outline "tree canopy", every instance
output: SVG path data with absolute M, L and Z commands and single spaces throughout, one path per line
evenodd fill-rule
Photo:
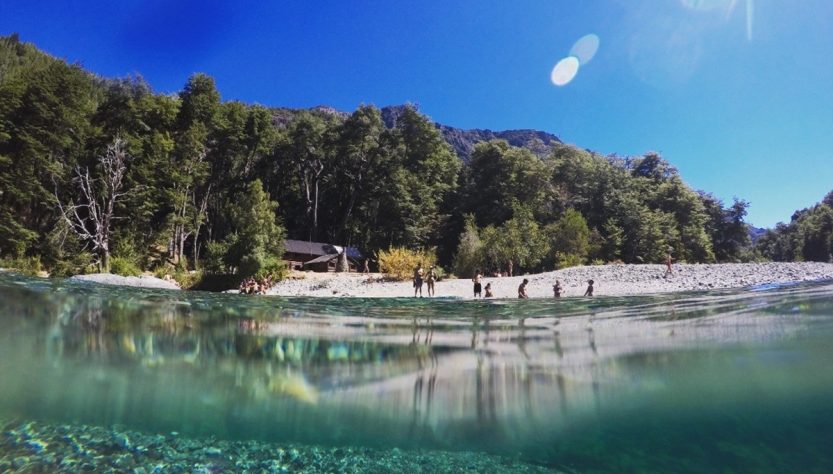
M 283 237 L 359 247 L 367 256 L 387 248 L 436 249 L 441 264 L 465 272 L 504 268 L 510 261 L 523 272 L 592 261 L 660 262 L 669 251 L 679 260 L 694 262 L 732 261 L 744 258 L 748 244 L 745 201 L 736 200 L 728 207 L 709 194 L 692 190 L 674 168 L 656 152 L 637 157 L 602 156 L 573 146 L 557 144 L 546 157 L 497 139 L 477 144 L 467 163 L 459 158 L 432 121 L 411 104 L 402 108 L 394 123 L 386 124 L 378 107 L 364 104 L 348 115 L 327 109 L 287 110 L 222 100 L 212 77 L 201 73 L 189 77 L 177 95 L 156 94 L 142 78 L 103 79 L 45 54 L 14 36 L 0 38 L 0 257 L 38 256 L 49 268 L 66 268 L 67 260 L 93 262 L 92 245 L 69 232 L 58 203 L 79 202 L 78 187 L 71 185 L 75 169 L 90 169 L 90 183 L 103 183 L 98 159 L 117 136 L 129 157 L 122 182 L 126 195 L 114 203 L 107 244 L 117 258 L 131 258 L 144 270 L 166 267 L 249 272 L 280 256 Z M 764 238 L 761 252 L 771 258 L 829 259 L 833 214 L 828 201 L 797 216 L 792 223 Z

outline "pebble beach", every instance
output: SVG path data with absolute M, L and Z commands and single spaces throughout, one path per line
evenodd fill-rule
M 517 298 L 517 289 L 524 278 L 529 279 L 527 291 L 531 298 L 548 298 L 553 296 L 552 287 L 557 279 L 562 283 L 564 297 L 581 297 L 586 289 L 588 280 L 594 280 L 595 296 L 620 296 L 749 287 L 773 284 L 784 284 L 833 279 L 833 264 L 814 262 L 714 264 L 674 264 L 672 276 L 664 277 L 666 265 L 653 265 L 615 264 L 595 266 L 581 266 L 543 273 L 508 277 L 487 277 L 483 279 L 483 286 L 491 282 L 495 298 Z M 364 275 L 360 274 L 320 273 L 294 273 L 292 278 L 282 281 L 272 287 L 267 294 L 283 296 L 354 297 L 414 297 L 414 290 L 411 281 L 399 282 L 385 281 L 384 276 L 379 274 Z M 469 278 L 439 280 L 436 284 L 435 297 L 473 298 L 473 284 Z M 427 286 L 423 284 L 423 296 L 427 297 Z

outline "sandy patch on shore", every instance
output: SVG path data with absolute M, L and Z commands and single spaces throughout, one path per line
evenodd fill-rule
M 109 285 L 116 285 L 136 287 L 164 289 L 178 290 L 181 288 L 173 281 L 165 280 L 151 276 L 124 276 L 105 273 L 99 273 L 95 274 L 77 275 L 70 277 L 70 280 L 90 282 Z
M 561 280 L 564 297 L 582 296 L 587 286 L 587 280 L 594 279 L 595 296 L 617 296 L 742 287 L 833 279 L 833 264 L 813 262 L 783 263 L 770 262 L 738 264 L 674 264 L 674 274 L 664 279 L 665 266 L 618 264 L 574 267 L 557 271 L 519 276 L 483 279 L 483 287 L 490 281 L 496 298 L 516 298 L 518 287 L 524 278 L 530 279 L 527 291 L 531 298 L 552 297 L 552 286 L 557 278 Z M 379 274 L 366 275 L 306 272 L 303 279 L 290 279 L 279 282 L 267 294 L 284 296 L 357 297 L 412 297 L 414 293 L 412 282 L 381 282 Z M 473 285 L 470 279 L 454 279 L 436 282 L 436 297 L 473 298 Z M 423 295 L 427 297 L 427 287 L 423 284 Z

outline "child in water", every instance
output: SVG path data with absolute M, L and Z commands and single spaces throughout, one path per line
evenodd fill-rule
M 562 295 L 562 288 L 560 280 L 556 280 L 555 284 L 553 286 L 554 297 L 559 299 Z

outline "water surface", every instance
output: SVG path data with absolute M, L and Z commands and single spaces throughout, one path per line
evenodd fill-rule
M 568 471 L 829 471 L 833 470 L 833 343 L 833 284 L 825 283 L 653 296 L 550 300 L 496 300 L 284 298 L 125 288 L 28 278 L 0 272 L 0 419 L 122 427 L 149 433 L 176 433 L 183 436 L 324 446 L 460 451 L 489 454 Z

